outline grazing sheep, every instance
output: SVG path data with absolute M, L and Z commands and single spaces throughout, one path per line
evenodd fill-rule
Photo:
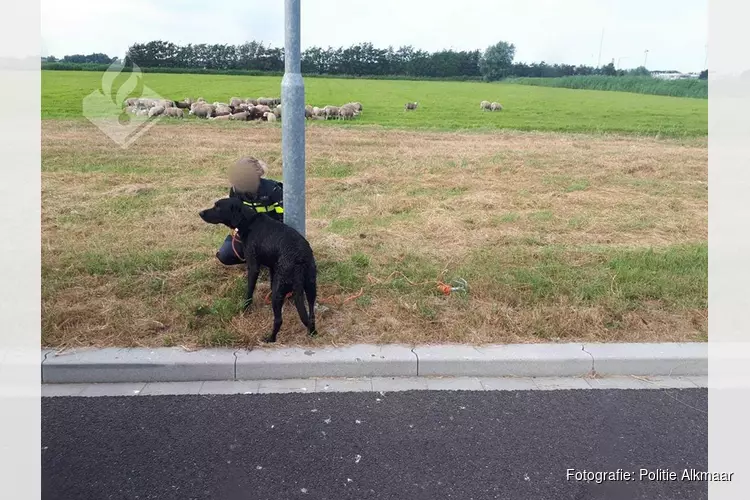
M 257 99 L 253 99 L 249 98 L 244 101 L 249 105 L 256 106 L 259 104 Z
M 168 108 L 175 107 L 175 102 L 171 100 L 164 99 L 156 100 L 156 104 L 165 108 Z
M 497 102 L 492 102 L 490 106 L 490 110 L 493 111 L 501 111 L 503 108 L 501 104 Z
M 227 107 L 231 106 L 227 103 L 220 102 L 216 101 L 218 102 L 214 102 L 213 105 L 214 106 L 218 108 L 219 107 Z
M 140 109 L 147 109 L 147 110 L 155 106 L 156 102 L 152 99 L 142 98 L 138 98 L 136 102 L 136 106 Z
M 418 103 L 419 102 L 409 102 L 405 104 L 405 110 L 413 110 L 417 109 Z
M 309 105 L 306 105 L 305 108 L 305 118 L 308 119 L 312 117 L 313 115 L 313 107 Z
M 181 101 L 176 101 L 175 104 L 177 108 L 184 109 L 190 109 L 193 103 L 192 99 L 188 98 L 186 98 Z
M 255 107 L 261 112 L 261 115 L 266 112 L 271 112 L 271 108 L 268 106 L 259 104 L 259 105 Z
M 281 119 L 281 115 L 282 111 L 281 105 L 279 105 L 272 110 L 272 111 L 274 115 L 275 115 L 277 119 Z
M 346 106 L 341 107 L 339 111 L 339 118 L 343 120 L 350 119 L 354 118 L 358 112 L 354 106 L 348 105 L 344 105 Z
M 238 97 L 232 97 L 230 100 L 229 105 L 236 108 L 245 102 L 240 98 Z
M 227 105 L 218 105 L 215 109 L 213 116 L 223 116 L 227 115 L 232 114 L 232 108 Z
M 192 110 L 197 108 L 198 107 L 209 106 L 212 110 L 212 112 L 217 107 L 212 104 L 210 104 L 204 101 L 197 101 L 192 103 L 190 109 Z
M 148 115 L 150 117 L 158 116 L 163 114 L 166 108 L 163 106 L 159 105 L 153 107 L 149 110 Z
M 272 112 L 266 112 L 265 114 L 267 122 L 276 122 L 277 120 L 277 119 L 276 115 Z
M 491 105 L 489 101 L 484 100 L 480 102 L 480 109 L 484 111 L 486 110 L 490 110 L 490 107 Z
M 327 120 L 331 118 L 332 117 L 338 117 L 340 108 L 336 106 L 332 106 L 328 105 L 330 106 L 325 106 L 324 111 L 326 119 Z
M 326 117 L 325 116 L 325 113 L 324 108 L 314 107 L 313 108 L 313 117 L 322 118 Z
M 246 121 L 248 120 L 250 115 L 247 111 L 244 111 L 229 115 L 228 115 L 230 120 L 241 121 Z
M 346 104 L 349 105 L 354 106 L 355 110 L 355 111 L 360 112 L 363 110 L 363 107 L 361 103 L 357 102 L 351 102 Z
M 125 102 L 126 107 L 132 107 L 136 106 L 138 102 L 138 98 L 127 98 Z
M 174 107 L 170 107 L 172 108 L 167 108 L 163 111 L 163 115 L 167 117 L 179 118 L 183 118 L 184 117 L 184 113 L 183 109 Z
M 262 117 L 263 111 L 258 107 L 250 105 L 248 105 L 248 107 L 246 111 L 248 114 L 248 120 L 252 120 L 261 119 Z
M 227 120 L 231 119 L 231 115 L 218 115 L 220 116 L 210 117 L 208 118 L 211 120 Z
M 258 105 L 269 106 L 273 105 L 273 99 L 265 98 L 266 97 L 262 97 L 256 100 Z
M 199 105 L 190 110 L 189 114 L 197 117 L 198 118 L 208 118 L 212 116 L 214 110 L 212 106 L 208 105 Z

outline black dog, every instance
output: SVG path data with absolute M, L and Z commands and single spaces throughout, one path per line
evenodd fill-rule
M 213 224 L 224 224 L 230 228 L 239 230 L 239 236 L 243 246 L 247 267 L 247 292 L 244 311 L 250 307 L 259 273 L 259 265 L 267 266 L 270 271 L 274 320 L 272 333 L 264 339 L 268 342 L 275 342 L 282 323 L 282 308 L 286 295 L 291 292 L 302 323 L 308 328 L 309 335 L 316 335 L 314 308 L 317 293 L 316 280 L 317 269 L 312 250 L 306 239 L 294 229 L 263 214 L 259 214 L 236 198 L 227 198 L 216 201 L 214 207 L 198 213 L 205 222 Z M 306 295 L 309 307 L 309 317 L 305 308 L 304 299 Z

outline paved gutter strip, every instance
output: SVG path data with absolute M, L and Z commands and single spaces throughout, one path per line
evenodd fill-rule
M 289 379 L 319 377 L 332 377 L 417 376 L 417 358 L 410 347 L 396 345 L 354 345 L 338 348 L 309 349 L 301 348 L 275 349 L 257 349 L 237 352 L 236 380 L 273 379 Z
M 401 345 L 355 345 L 338 348 L 258 348 L 250 350 L 204 349 L 190 352 L 180 348 L 114 348 L 67 351 L 59 353 L 42 351 L 42 379 L 45 384 L 108 383 L 280 380 L 293 380 L 317 378 L 373 378 L 476 377 L 480 378 L 517 377 L 585 377 L 594 374 L 601 376 L 703 376 L 708 374 L 707 345 L 700 343 L 686 344 L 666 343 L 660 344 L 521 344 L 475 347 L 460 345 L 445 345 L 409 347 Z
M 602 375 L 708 375 L 708 343 L 666 343 L 608 344 L 600 343 L 598 344 L 585 344 L 585 350 L 593 356 L 595 372 Z
M 551 377 L 532 378 L 526 377 L 502 377 L 488 378 L 466 377 L 446 378 L 424 377 L 373 377 L 369 378 L 323 378 L 243 381 L 224 381 L 153 383 L 49 384 L 42 385 L 41 393 L 43 397 L 83 396 L 87 397 L 113 396 L 206 395 L 248 394 L 329 393 L 370 392 L 376 400 L 382 400 L 388 393 L 414 390 L 433 391 L 511 391 L 596 390 L 669 390 L 707 388 L 708 377 L 607 377 L 603 378 Z
M 495 377 L 514 376 L 518 377 L 531 376 L 541 377 L 554 376 L 582 376 L 590 373 L 592 366 L 591 356 L 583 352 L 581 344 L 513 344 L 483 347 L 441 345 L 437 346 L 419 346 L 414 349 L 419 359 L 419 376 L 472 376 Z
M 177 382 L 215 380 L 233 380 L 235 375 L 235 349 L 207 349 L 190 352 L 180 348 L 106 348 L 104 349 L 85 349 L 48 355 L 42 365 L 43 379 L 44 383 L 111 383 L 134 382 Z

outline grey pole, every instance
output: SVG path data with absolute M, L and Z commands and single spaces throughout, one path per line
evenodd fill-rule
M 305 104 L 303 79 L 301 74 L 300 9 L 300 0 L 285 0 L 285 71 L 281 85 L 282 115 L 282 143 L 284 222 L 305 236 L 305 210 L 306 206 L 305 193 L 305 121 L 304 108 Z

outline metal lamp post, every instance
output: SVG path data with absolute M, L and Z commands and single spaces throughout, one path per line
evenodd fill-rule
M 305 119 L 304 108 L 305 104 L 303 79 L 301 73 L 300 0 L 285 0 L 285 71 L 281 85 L 282 115 L 282 143 L 284 222 L 305 236 L 305 213 L 306 209 L 305 190 Z

